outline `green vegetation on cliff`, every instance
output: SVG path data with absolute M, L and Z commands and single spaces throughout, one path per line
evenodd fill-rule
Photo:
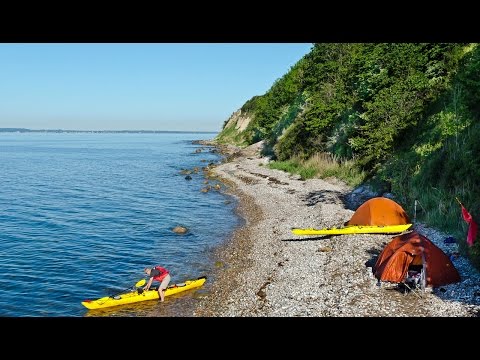
M 263 95 L 253 97 L 226 122 L 216 140 L 244 146 L 263 140 L 265 144 L 264 152 L 274 160 L 271 166 L 300 174 L 303 178 L 335 176 L 354 186 L 366 183 L 392 192 L 409 214 L 414 214 L 415 199 L 418 205 L 416 219 L 455 235 L 463 253 L 468 255 L 476 267 L 480 269 L 480 239 L 469 249 L 465 243 L 467 225 L 461 217 L 460 208 L 454 197 L 459 198 L 471 213 L 476 222 L 480 224 L 480 140 L 480 48 L 475 44 L 449 43 L 330 43 L 317 44 Z

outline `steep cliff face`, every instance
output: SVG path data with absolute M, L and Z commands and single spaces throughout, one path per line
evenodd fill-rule
M 246 146 L 245 140 L 242 134 L 247 127 L 253 119 L 253 115 L 251 113 L 243 111 L 240 109 L 233 113 L 225 123 L 223 128 L 217 137 L 217 141 L 221 143 L 230 143 L 239 146 Z
M 227 122 L 227 123 L 224 128 L 230 128 L 231 126 L 235 126 L 235 131 L 236 129 L 239 133 L 240 132 L 244 131 L 252 119 L 252 118 L 251 114 L 244 113 L 243 114 L 241 109 L 240 109 L 235 112 L 232 115 Z

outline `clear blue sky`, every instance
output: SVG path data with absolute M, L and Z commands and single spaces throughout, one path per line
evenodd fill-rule
M 274 81 L 282 76 L 312 48 L 312 44 L 304 43 L 204 43 L 161 43 L 89 44 L 79 43 L 67 44 L 57 43 L 43 44 L 5 43 L 0 45 L 0 128 L 12 127 L 36 129 L 92 130 L 167 130 L 190 131 L 220 131 L 225 120 L 253 96 L 263 94 L 270 88 Z

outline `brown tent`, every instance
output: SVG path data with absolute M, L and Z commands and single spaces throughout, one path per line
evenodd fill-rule
M 380 281 L 399 283 L 404 282 L 407 276 L 407 272 L 412 265 L 420 265 L 424 273 L 425 285 L 435 287 L 461 281 L 459 274 L 448 256 L 439 248 L 426 237 L 414 231 L 410 232 L 396 237 L 382 250 L 372 270 L 376 278 Z
M 390 225 L 411 224 L 410 219 L 402 207 L 397 203 L 389 198 L 381 197 L 375 197 L 362 204 L 355 212 L 350 220 L 345 225 L 376 225 L 381 226 Z

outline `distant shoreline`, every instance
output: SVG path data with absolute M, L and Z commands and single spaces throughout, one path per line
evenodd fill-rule
M 0 128 L 0 132 L 7 133 L 28 133 L 32 132 L 39 133 L 184 133 L 207 134 L 217 134 L 219 131 L 188 131 L 166 130 L 74 130 L 52 129 L 39 129 L 39 130 L 23 128 Z

